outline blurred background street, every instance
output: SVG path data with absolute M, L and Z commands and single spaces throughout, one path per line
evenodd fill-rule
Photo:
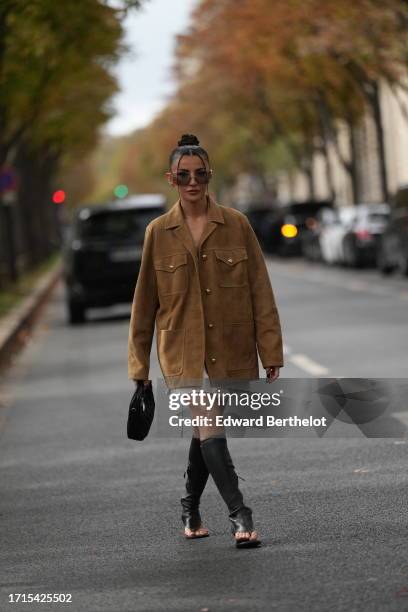
M 253 506 L 264 547 L 258 551 L 234 551 L 224 506 L 212 482 L 208 482 L 201 507 L 212 537 L 194 542 L 183 541 L 179 507 L 189 438 L 172 439 L 149 437 L 142 444 L 125 439 L 127 407 L 133 385 L 126 378 L 126 345 L 129 311 L 124 307 L 91 310 L 87 325 L 71 329 L 66 320 L 63 285 L 59 285 L 24 353 L 2 384 L 8 399 L 1 408 L 0 454 L 2 499 L 1 598 L 4 607 L 9 592 L 73 592 L 73 610 L 288 610 L 405 610 L 408 593 L 406 534 L 407 440 L 354 438 L 230 439 L 230 446 L 246 493 Z M 387 291 L 380 294 L 372 272 L 327 274 L 321 265 L 269 260 L 268 264 L 282 318 L 286 365 L 281 371 L 283 377 L 334 376 L 405 376 L 407 335 L 406 316 L 407 293 L 403 282 L 387 280 Z M 161 374 L 153 350 L 152 379 Z M 13 604 L 13 609 L 26 609 L 27 604 Z

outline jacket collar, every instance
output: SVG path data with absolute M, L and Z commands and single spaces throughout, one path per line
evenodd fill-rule
M 182 210 L 180 197 L 167 213 L 167 218 L 165 226 L 165 229 L 173 228 L 184 224 L 185 220 L 184 215 Z M 206 195 L 209 203 L 208 216 L 208 221 L 224 224 L 225 222 L 223 213 L 221 208 L 210 195 Z

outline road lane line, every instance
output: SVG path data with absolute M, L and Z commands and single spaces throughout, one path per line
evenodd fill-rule
M 329 373 L 329 369 L 320 364 L 319 364 L 307 356 L 303 354 L 294 354 L 289 357 L 289 361 L 301 369 L 302 369 L 308 373 L 316 376 L 328 374 Z
M 290 347 L 286 344 L 284 342 L 283 347 L 283 351 L 284 355 L 288 355 L 287 356 L 291 355 L 292 351 Z
M 407 429 L 408 431 L 408 413 L 405 411 L 401 411 L 403 412 L 393 412 L 391 416 L 395 418 L 403 424 Z

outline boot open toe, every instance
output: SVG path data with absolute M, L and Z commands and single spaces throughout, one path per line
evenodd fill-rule
M 182 521 L 185 527 L 184 533 L 186 538 L 191 539 L 206 537 L 209 535 L 208 530 L 202 526 L 201 518 L 199 510 L 200 499 L 208 479 L 209 473 L 201 453 L 201 449 L 200 440 L 193 437 L 190 446 L 188 465 L 185 475 L 187 474 L 186 489 L 185 495 L 181 498 L 182 512 Z
M 261 542 L 257 537 L 252 520 L 252 510 L 244 504 L 243 496 L 238 486 L 238 477 L 227 445 L 227 441 L 225 437 L 211 437 L 202 441 L 201 445 L 201 449 L 204 460 L 221 495 L 229 510 L 229 516 L 233 534 L 240 533 L 247 534 L 235 539 L 237 548 L 246 548 L 259 546 Z
M 252 511 L 249 507 L 243 506 L 242 508 L 230 515 L 231 529 L 234 536 L 237 548 L 249 548 L 261 546 L 261 541 L 258 537 L 257 533 L 254 529 L 252 518 Z
M 193 539 L 206 537 L 210 536 L 207 528 L 201 526 L 193 530 L 187 527 L 185 527 L 185 529 L 184 534 L 187 539 Z

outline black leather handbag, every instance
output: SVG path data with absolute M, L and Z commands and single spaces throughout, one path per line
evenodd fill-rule
M 145 386 L 143 381 L 139 381 L 130 402 L 127 423 L 127 435 L 129 439 L 143 441 L 148 434 L 154 417 L 155 407 L 155 402 L 151 382 Z

